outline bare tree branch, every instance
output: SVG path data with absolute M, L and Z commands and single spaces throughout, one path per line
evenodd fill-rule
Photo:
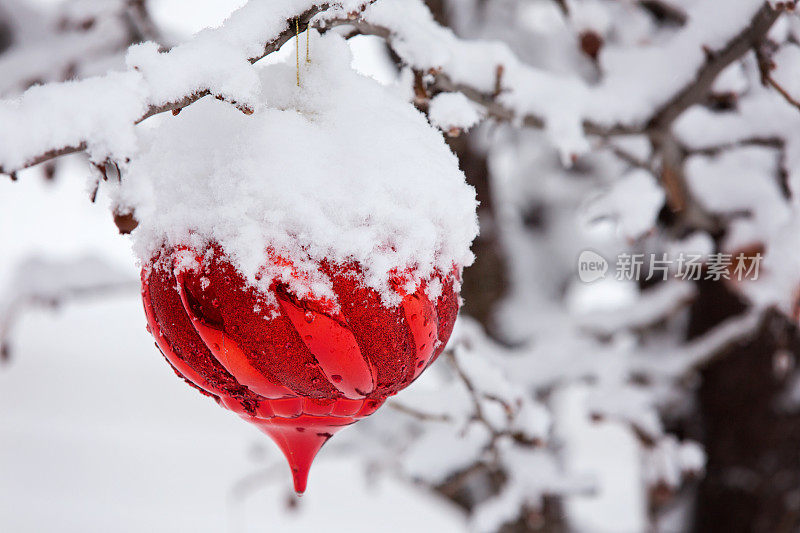
M 159 29 L 151 17 L 148 7 L 147 0 L 127 0 L 127 8 L 125 12 L 126 20 L 136 43 L 148 40 L 163 44 L 163 37 Z
M 655 129 L 667 127 L 689 107 L 702 101 L 708 93 L 717 76 L 729 65 L 740 58 L 762 40 L 779 17 L 781 12 L 773 9 L 766 1 L 747 26 L 723 48 L 718 51 L 707 51 L 707 60 L 697 73 L 694 80 L 683 88 L 657 110 L 648 122 L 648 129 Z
M 777 91 L 786 101 L 790 105 L 800 110 L 800 102 L 795 98 L 772 76 L 772 72 L 776 67 L 774 62 L 772 56 L 777 49 L 777 44 L 765 39 L 758 43 L 753 48 L 755 52 L 762 84 L 767 87 L 771 87 Z
M 651 13 L 654 17 L 660 21 L 681 25 L 687 23 L 687 15 L 685 11 L 678 7 L 664 0 L 640 0 L 639 3 L 642 7 Z
M 247 59 L 251 64 L 255 63 L 279 49 L 286 43 L 295 36 L 295 20 L 299 26 L 300 31 L 306 31 L 312 18 L 330 8 L 330 4 L 326 3 L 311 7 L 293 18 L 286 21 L 284 30 L 274 39 L 265 44 L 263 51 L 259 54 Z M 19 171 L 61 156 L 86 150 L 87 146 L 86 141 L 77 145 L 67 146 L 44 153 L 27 161 L 20 168 L 5 168 L 0 165 L 0 174 L 7 174 L 11 175 Z M 134 122 L 138 124 L 154 115 L 170 111 L 179 110 L 212 93 L 208 90 L 201 90 L 175 101 L 156 106 L 150 106 L 142 116 Z M 248 115 L 253 111 L 235 102 L 229 102 Z M 377 0 L 369 0 L 363 3 L 365 7 Z M 351 19 L 342 19 L 341 24 L 349 23 Z M 358 15 L 353 13 L 353 17 Z
M 136 290 L 139 286 L 139 282 L 104 261 L 95 257 L 88 256 L 69 261 L 51 261 L 33 258 L 21 263 L 11 277 L 7 286 L 1 288 L 0 293 L 0 363 L 9 358 L 10 352 L 9 344 L 11 332 L 16 319 L 25 311 L 33 307 L 56 307 L 65 302 L 73 300 Z
M 427 413 L 401 403 L 396 401 L 392 401 L 387 404 L 390 408 L 423 421 L 446 422 L 452 422 L 452 418 L 445 414 L 439 414 Z
M 654 112 L 650 118 L 640 125 L 619 124 L 611 126 L 605 126 L 588 121 L 584 123 L 585 134 L 605 137 L 610 136 L 643 133 L 667 127 L 690 106 L 702 101 L 716 78 L 722 70 L 748 52 L 755 44 L 762 40 L 782 12 L 772 9 L 766 1 L 748 25 L 719 51 L 709 51 L 709 58 L 698 71 L 694 79 Z M 517 121 L 527 127 L 542 128 L 545 124 L 544 118 L 534 115 L 526 115 L 518 118 L 515 111 L 497 102 L 497 94 L 487 94 L 467 85 L 456 83 L 444 71 L 426 72 L 434 80 L 426 85 L 431 97 L 440 92 L 460 92 L 485 108 L 487 116 L 500 121 Z M 359 34 L 377 36 L 384 39 L 392 46 L 392 33 L 390 29 L 371 24 L 361 19 L 352 21 L 342 20 L 330 21 L 328 26 L 351 24 L 355 30 L 348 36 Z
M 642 133 L 647 133 L 667 127 L 690 106 L 702 101 L 719 73 L 730 64 L 741 57 L 763 39 L 781 13 L 765 3 L 747 26 L 720 51 L 712 52 L 693 80 L 665 103 L 644 124 L 638 125 L 621 124 L 605 126 L 588 121 L 583 124 L 586 135 L 603 136 Z M 498 121 L 516 121 L 528 127 L 541 128 L 545 125 L 544 118 L 534 115 L 517 116 L 517 112 L 497 102 L 497 94 L 486 94 L 470 86 L 453 82 L 446 72 L 427 72 L 433 80 L 425 85 L 430 97 L 444 91 L 458 91 L 485 108 L 488 116 Z M 354 29 L 348 36 L 361 34 L 379 36 L 392 46 L 392 33 L 390 29 L 367 23 L 356 14 L 351 14 L 345 18 L 325 21 L 323 30 L 350 24 Z M 210 90 L 202 90 L 181 99 L 158 106 L 151 106 L 135 123 L 137 124 L 154 115 L 168 111 L 179 110 L 210 94 Z M 86 150 L 85 142 L 45 153 L 28 161 L 20 168 L 0 168 L 0 173 L 10 174 L 63 155 Z M 274 39 L 266 44 L 262 53 L 249 59 L 250 63 L 255 63 L 278 49 L 295 36 L 294 20 L 287 20 L 285 29 Z M 313 17 L 329 8 L 329 4 L 322 4 L 311 8 L 298 15 L 297 19 L 301 31 L 305 31 Z M 230 101 L 245 113 L 253 112 L 247 108 Z M 376 0 L 370 0 L 364 3 L 364 9 Z

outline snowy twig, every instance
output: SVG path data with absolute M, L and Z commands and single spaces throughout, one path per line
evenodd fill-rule
M 283 30 L 265 43 L 262 51 L 246 59 L 253 64 L 274 52 L 295 36 L 296 29 L 295 24 L 303 31 L 308 27 L 309 23 L 314 17 L 336 5 L 326 3 L 312 6 L 286 20 Z M 85 138 L 80 141 L 44 151 L 40 154 L 28 157 L 22 162 L 17 164 L 0 161 L 0 173 L 12 175 L 21 170 L 45 162 L 63 155 L 85 151 L 89 145 L 89 139 Z M 211 89 L 200 89 L 182 97 L 158 104 L 148 105 L 138 117 L 133 118 L 131 126 L 137 125 L 148 118 L 160 113 L 179 110 L 213 93 Z M 129 83 L 130 78 L 120 77 L 113 81 L 103 78 L 92 80 L 86 80 L 86 82 L 106 81 L 110 84 L 121 83 Z M 248 105 L 228 100 L 246 114 L 252 113 L 252 109 Z M 100 115 L 111 112 L 111 109 L 105 110 L 99 108 L 92 110 Z M 118 88 L 132 92 L 140 89 L 126 86 Z M 366 0 L 359 5 L 363 8 L 376 0 Z M 127 75 L 134 72 L 138 69 L 134 65 Z M 73 90 L 76 85 L 85 82 L 75 82 L 72 86 Z M 221 96 L 217 97 L 221 99 L 226 99 Z M 12 132 L 7 132 L 10 137 Z
M 35 306 L 54 307 L 74 299 L 127 291 L 135 291 L 138 287 L 137 281 L 121 273 L 103 261 L 92 257 L 87 257 L 71 261 L 47 261 L 39 259 L 32 259 L 21 263 L 7 285 L 0 294 L 0 359 L 7 359 L 9 355 L 9 339 L 14 322 L 25 310 Z
M 583 125 L 583 134 L 605 136 L 646 132 L 665 129 L 688 107 L 700 101 L 707 93 L 712 82 L 725 67 L 740 57 L 761 40 L 780 14 L 766 3 L 756 14 L 749 25 L 721 50 L 708 52 L 708 59 L 698 72 L 695 79 L 655 111 L 649 119 L 641 124 L 627 124 L 603 125 L 585 118 Z M 546 117 L 531 113 L 521 114 L 510 106 L 500 101 L 499 97 L 503 92 L 499 77 L 503 64 L 493 66 L 498 71 L 494 74 L 495 84 L 502 90 L 486 91 L 462 82 L 456 82 L 450 73 L 444 70 L 428 69 L 425 73 L 425 87 L 430 98 L 440 92 L 460 92 L 486 109 L 486 115 L 496 120 L 508 121 L 540 129 L 547 125 Z M 278 49 L 295 35 L 294 20 L 303 31 L 315 17 L 330 8 L 329 3 L 313 6 L 287 20 L 282 31 L 266 43 L 260 53 L 248 58 L 251 65 Z M 393 29 L 379 25 L 350 13 L 345 17 L 334 18 L 328 21 L 319 20 L 317 26 L 330 27 L 348 24 L 355 28 L 353 33 L 375 35 L 384 38 L 390 46 L 396 45 Z M 0 173 L 12 174 L 20 170 L 49 160 L 62 155 L 87 150 L 87 138 L 79 142 L 46 150 L 40 154 L 27 157 L 24 161 L 11 163 L 0 161 Z M 214 92 L 210 88 L 201 88 L 190 94 L 155 105 L 148 105 L 142 113 L 132 121 L 134 125 L 154 115 L 168 111 L 179 110 Z M 523 74 L 544 83 L 543 74 L 520 66 Z M 247 114 L 252 109 L 247 105 L 224 98 Z M 363 9 L 375 0 L 369 0 L 360 4 Z M 548 79 L 546 83 L 562 83 L 558 80 Z M 511 54 L 508 61 L 517 61 Z
M 779 137 L 753 137 L 742 139 L 735 142 L 698 148 L 691 148 L 683 147 L 688 156 L 695 155 L 716 155 L 727 150 L 735 149 L 750 146 L 760 146 L 779 150 L 783 150 L 785 146 L 785 140 Z
M 666 128 L 689 107 L 700 102 L 705 98 L 718 75 L 729 65 L 740 58 L 762 40 L 779 17 L 781 12 L 772 8 L 766 1 L 752 19 L 750 23 L 723 48 L 719 50 L 707 50 L 707 59 L 705 63 L 697 73 L 694 79 L 657 110 L 648 122 L 649 129 Z
M 452 351 L 448 351 L 445 355 L 453 367 L 466 388 L 472 401 L 475 412 L 473 416 L 477 420 L 481 421 L 491 432 L 495 431 L 493 426 L 488 422 L 484 416 L 483 411 L 476 387 L 466 373 L 461 367 Z
M 663 376 L 673 379 L 688 379 L 714 362 L 725 356 L 733 346 L 752 337 L 767 321 L 777 311 L 754 308 L 730 318 L 703 336 L 669 350 L 659 349 L 658 354 L 638 359 L 632 370 L 640 376 Z
M 741 315 L 727 320 L 704 336 L 688 344 L 683 351 L 688 360 L 687 374 L 696 372 L 708 367 L 715 361 L 725 356 L 736 345 L 754 336 L 757 331 L 769 324 L 771 319 L 776 316 L 783 316 L 780 312 L 773 309 L 769 310 L 753 308 Z
M 640 0 L 639 4 L 653 14 L 657 19 L 670 22 L 674 24 L 682 25 L 686 23 L 687 19 L 687 15 L 685 11 L 663 0 Z
M 800 102 L 795 98 L 773 77 L 771 73 L 775 66 L 771 56 L 774 51 L 774 45 L 767 41 L 763 41 L 754 46 L 762 84 L 773 88 L 782 96 L 787 103 L 799 110 L 800 110 Z
M 485 414 L 482 402 L 486 400 L 498 403 L 504 408 L 509 425 L 513 421 L 516 410 L 508 402 L 494 395 L 481 392 L 466 371 L 459 362 L 456 354 L 452 351 L 447 351 L 445 355 L 467 390 L 474 408 L 473 419 L 484 426 L 492 436 L 488 447 L 494 449 L 498 440 L 504 437 L 512 439 L 515 443 L 525 446 L 539 447 L 543 444 L 540 439 L 531 437 L 521 432 L 507 429 L 498 429 L 491 423 Z
M 643 159 L 621 147 L 610 143 L 604 143 L 602 146 L 607 148 L 615 155 L 623 161 L 633 167 L 645 170 L 654 175 L 658 174 L 657 173 L 651 162 Z
M 502 65 L 498 65 L 495 74 L 495 90 L 490 93 L 484 92 L 477 88 L 464 83 L 456 83 L 447 72 L 441 69 L 431 69 L 426 72 L 415 70 L 417 76 L 421 81 L 425 99 L 429 100 L 438 94 L 444 92 L 460 92 L 485 110 L 485 116 L 501 122 L 509 122 L 527 127 L 540 129 L 545 127 L 546 123 L 543 117 L 532 113 L 520 114 L 510 107 L 499 102 L 498 97 L 502 92 Z M 355 20 L 333 20 L 328 22 L 328 27 L 343 25 L 352 26 L 352 31 L 348 33 L 346 37 L 352 37 L 358 35 L 368 35 L 380 37 L 386 40 L 387 44 L 392 48 L 396 45 L 391 28 L 374 24 L 361 19 Z M 587 120 L 584 124 L 584 130 L 587 135 L 608 136 L 641 133 L 641 128 L 634 126 L 618 125 L 607 127 Z
M 134 42 L 153 41 L 163 45 L 163 36 L 152 18 L 147 5 L 147 0 L 127 0 L 126 4 L 128 9 L 124 13 L 126 22 L 129 24 L 131 32 L 135 39 Z
M 422 421 L 447 422 L 452 422 L 452 418 L 445 414 L 437 414 L 427 413 L 401 403 L 397 401 L 390 401 L 387 405 L 391 408 L 397 411 L 408 415 Z
M 665 129 L 689 107 L 702 101 L 706 96 L 712 84 L 722 70 L 745 54 L 766 35 L 781 13 L 766 3 L 756 13 L 749 24 L 720 50 L 707 50 L 707 59 L 690 82 L 653 112 L 649 119 L 640 124 L 625 124 L 603 125 L 588 119 L 583 122 L 584 134 L 604 137 L 652 132 Z M 460 92 L 484 108 L 487 117 L 535 128 L 544 128 L 547 121 L 541 116 L 531 113 L 520 115 L 513 109 L 498 101 L 499 92 L 487 93 L 467 84 L 454 82 L 446 70 L 432 69 L 424 73 L 429 98 L 441 92 Z M 392 29 L 362 19 L 330 21 L 329 26 L 348 24 L 354 28 L 348 36 L 361 34 L 382 37 L 393 48 L 396 43 Z
M 66 81 L 105 66 L 110 59 L 115 59 L 129 46 L 149 39 L 157 41 L 159 36 L 154 32 L 146 38 L 142 27 L 151 19 L 143 0 L 131 0 L 126 2 L 101 2 L 93 9 L 72 11 L 62 8 L 54 14 L 48 9 L 28 7 L 28 14 L 3 11 L 0 5 L 0 16 L 9 20 L 0 20 L 0 72 L 5 73 L 0 79 L 0 95 L 10 97 L 34 85 L 54 81 Z M 40 34 L 35 38 L 31 38 L 32 28 L 17 27 L 13 37 L 14 45 L 6 51 L 2 42 L 6 31 L 5 22 L 19 27 L 16 17 L 36 19 Z

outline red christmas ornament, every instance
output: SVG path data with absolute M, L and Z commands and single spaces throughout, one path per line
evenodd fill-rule
M 184 250 L 165 250 L 142 270 L 142 295 L 149 328 L 165 358 L 180 377 L 268 434 L 284 453 L 291 467 L 296 492 L 304 492 L 310 465 L 321 446 L 339 429 L 373 413 L 387 398 L 409 385 L 441 353 L 451 333 L 459 306 L 457 269 L 434 277 L 442 286 L 441 295 L 433 302 L 426 294 L 424 282 L 414 293 L 403 293 L 401 279 L 396 279 L 392 287 L 403 297 L 400 306 L 386 307 L 376 291 L 365 286 L 362 269 L 356 264 L 340 266 L 322 262 L 318 268 L 330 278 L 339 305 L 315 296 L 298 299 L 285 285 L 275 281 L 266 293 L 250 287 L 217 245 L 201 254 L 194 255 Z M 290 262 L 274 257 L 272 266 L 291 266 Z

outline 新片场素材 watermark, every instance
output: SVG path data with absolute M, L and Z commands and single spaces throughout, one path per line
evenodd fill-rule
M 721 253 L 704 254 L 681 252 L 673 256 L 666 253 L 619 253 L 613 263 L 614 277 L 621 281 L 627 280 L 640 281 L 660 280 L 665 281 L 670 277 L 683 280 L 728 280 L 741 281 L 758 279 L 762 256 L 760 252 L 748 254 L 743 252 L 737 254 Z M 581 281 L 588 283 L 604 278 L 612 266 L 603 256 L 592 250 L 583 250 L 578 258 L 578 276 Z

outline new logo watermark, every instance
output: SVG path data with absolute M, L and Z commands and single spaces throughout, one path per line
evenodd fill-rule
M 735 255 L 722 253 L 701 254 L 679 252 L 674 258 L 665 253 L 619 253 L 614 264 L 615 279 L 622 281 L 659 280 L 666 281 L 670 276 L 684 280 L 733 280 L 738 281 L 758 279 L 762 256 L 760 252 L 748 254 L 740 253 Z M 609 261 L 593 250 L 584 250 L 579 254 L 577 269 L 578 277 L 582 282 L 589 283 L 605 278 L 608 271 L 611 267 Z
M 583 250 L 578 258 L 578 275 L 580 280 L 586 283 L 590 283 L 599 279 L 604 278 L 609 268 L 609 263 L 603 256 L 591 250 Z

